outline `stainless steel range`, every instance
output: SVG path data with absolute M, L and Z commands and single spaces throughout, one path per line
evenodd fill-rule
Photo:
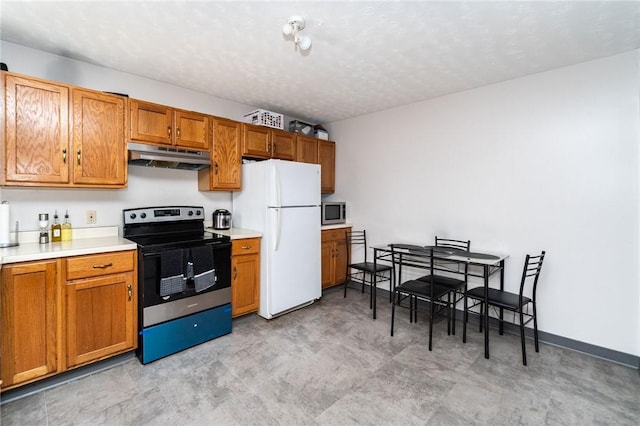
M 139 299 L 138 317 L 139 329 L 137 356 L 144 364 L 231 332 L 231 275 L 230 268 L 231 246 L 230 237 L 204 231 L 204 208 L 191 206 L 168 206 L 129 209 L 123 210 L 124 237 L 138 244 L 138 277 Z

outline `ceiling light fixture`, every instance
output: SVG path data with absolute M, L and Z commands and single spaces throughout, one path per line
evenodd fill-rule
M 306 51 L 310 49 L 312 43 L 310 38 L 307 36 L 300 36 L 299 33 L 301 30 L 305 28 L 305 20 L 300 16 L 293 16 L 288 19 L 288 21 L 283 27 L 283 34 L 289 36 L 293 36 L 293 40 L 296 46 L 302 51 Z

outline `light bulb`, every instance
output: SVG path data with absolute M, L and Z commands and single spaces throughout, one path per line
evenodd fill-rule
M 308 50 L 311 46 L 312 42 L 310 38 L 307 36 L 301 36 L 298 40 L 298 45 L 301 50 L 304 51 Z
M 285 24 L 284 24 L 282 32 L 286 35 L 291 35 L 293 32 L 293 27 L 291 24 L 287 23 Z

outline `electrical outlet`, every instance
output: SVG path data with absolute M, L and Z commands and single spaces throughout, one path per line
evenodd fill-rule
M 96 210 L 87 210 L 86 213 L 86 223 L 89 224 L 96 224 L 97 220 L 97 215 Z

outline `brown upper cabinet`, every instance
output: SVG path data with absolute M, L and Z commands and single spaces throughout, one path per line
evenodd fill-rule
M 273 158 L 296 161 L 296 142 L 294 134 L 280 130 L 243 123 L 242 126 L 242 155 L 247 157 L 268 159 Z
M 321 193 L 326 194 L 335 192 L 335 143 L 331 141 L 318 140 L 318 162 L 321 166 Z
M 131 121 L 130 140 L 138 142 L 169 146 L 180 148 L 208 151 L 210 147 L 210 117 L 204 114 L 172 108 L 167 106 L 136 100 L 130 100 Z
M 199 191 L 220 190 L 228 191 L 241 189 L 241 123 L 231 120 L 216 117 L 212 117 L 212 137 L 211 164 L 209 168 L 198 171 L 198 187 Z
M 297 133 L 296 138 L 297 150 L 296 161 L 301 162 L 316 164 L 318 164 L 318 139 L 311 137 L 301 135 Z
M 4 172 L 1 177 L 3 184 L 9 186 L 105 187 L 109 188 L 126 186 L 127 172 L 125 134 L 126 124 L 126 98 L 118 96 L 10 73 L 3 73 L 4 94 L 3 153 Z

